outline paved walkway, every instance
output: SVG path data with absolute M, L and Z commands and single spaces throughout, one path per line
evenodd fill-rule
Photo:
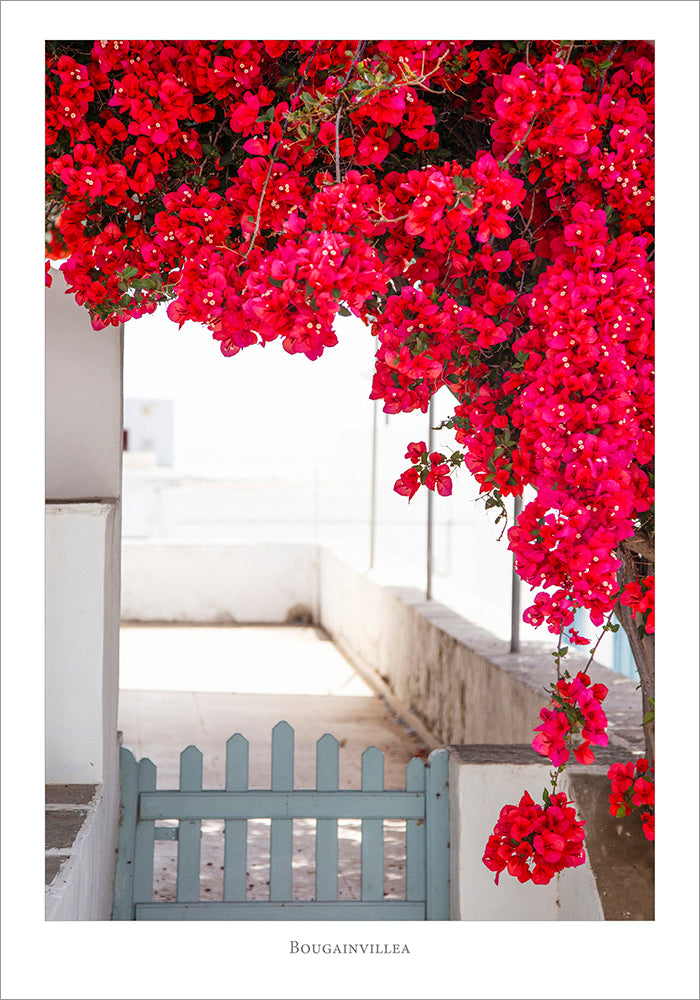
M 250 742 L 250 787 L 269 788 L 271 729 L 283 718 L 295 729 L 295 788 L 315 788 L 315 742 L 328 731 L 340 742 L 340 788 L 360 787 L 361 752 L 373 744 L 385 755 L 385 787 L 404 788 L 404 767 L 417 754 L 425 755 L 426 747 L 366 685 L 321 629 L 309 627 L 171 627 L 123 626 L 121 633 L 121 685 L 119 723 L 124 742 L 138 758 L 148 756 L 158 767 L 158 788 L 177 788 L 180 751 L 192 743 L 203 752 L 203 787 L 220 789 L 224 784 L 225 742 L 233 734 L 240 731 Z M 315 820 L 294 820 L 293 898 L 313 898 Z M 220 899 L 223 867 L 223 823 L 215 821 L 202 822 L 202 899 Z M 359 898 L 360 822 L 349 820 L 339 824 L 339 898 Z M 269 821 L 253 820 L 249 822 L 249 899 L 267 899 Z M 405 847 L 405 824 L 385 821 L 385 896 L 401 898 L 405 886 L 401 854 Z M 174 899 L 176 848 L 172 841 L 157 842 L 153 899 Z

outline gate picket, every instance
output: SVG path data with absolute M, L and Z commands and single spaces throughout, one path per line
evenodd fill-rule
M 425 900 L 426 882 L 425 846 L 426 826 L 424 819 L 415 819 L 411 818 L 406 820 L 406 900 Z M 406 789 L 424 795 L 426 779 L 426 768 L 421 758 L 415 758 L 406 766 Z
M 292 897 L 292 871 L 293 821 L 289 819 L 273 819 L 271 823 L 270 840 L 270 901 L 290 901 Z M 294 755 L 294 731 L 287 722 L 282 721 L 275 726 L 272 733 L 271 791 L 288 791 L 293 789 Z
M 153 894 L 154 845 L 155 839 L 155 822 L 146 820 L 138 823 L 136 831 L 134 861 L 134 903 L 150 902 Z M 151 791 L 155 790 L 157 773 L 155 765 L 149 759 L 145 758 L 138 763 L 138 786 L 139 792 Z
M 200 894 L 201 828 L 201 820 L 181 820 L 179 825 L 177 875 L 177 902 L 199 902 Z M 202 754 L 195 746 L 190 746 L 180 754 L 180 791 L 202 791 Z
M 224 873 L 223 898 L 225 902 L 242 901 L 246 900 L 247 832 L 248 824 L 246 819 L 226 819 L 224 826 L 225 841 L 224 850 Z M 249 780 L 249 742 L 238 732 L 228 740 L 226 746 L 226 771 L 225 786 L 227 791 L 247 791 Z
M 321 901 L 335 901 L 338 897 L 338 821 L 331 819 L 317 819 L 316 830 L 316 900 Z M 326 734 L 317 741 L 317 791 L 337 791 L 339 786 L 339 743 L 331 734 Z
M 449 816 L 449 794 L 448 771 L 449 756 L 447 750 L 441 749 L 432 752 L 429 758 L 429 765 L 426 775 L 426 825 L 428 829 L 426 845 L 426 875 L 427 885 L 426 908 L 426 920 L 449 920 L 449 843 L 450 839 Z
M 120 818 L 117 836 L 117 863 L 115 869 L 113 906 L 112 911 L 112 920 L 133 920 L 134 905 L 133 900 L 133 876 L 135 856 L 135 847 L 138 807 L 138 766 L 133 755 L 129 749 L 122 746 L 120 750 Z
M 361 858 L 361 900 L 366 901 L 383 900 L 384 861 L 383 819 L 362 819 Z M 380 792 L 384 790 L 384 755 L 374 746 L 365 750 L 362 756 L 362 791 Z
M 339 790 L 339 743 L 330 733 L 319 738 L 316 748 L 316 789 L 294 790 L 294 731 L 285 721 L 273 728 L 270 790 L 249 789 L 249 743 L 239 732 L 227 741 L 225 790 L 202 790 L 202 754 L 194 745 L 187 748 L 180 756 L 180 786 L 178 791 L 156 790 L 156 766 L 145 758 L 137 764 L 129 749 L 121 748 L 121 804 L 112 920 L 449 920 L 449 816 L 448 751 L 433 751 L 426 765 L 418 757 L 407 764 L 405 790 L 384 789 L 384 756 L 377 747 L 369 747 L 362 756 L 361 790 Z M 293 817 L 316 819 L 316 895 L 312 901 L 292 901 L 292 875 L 293 821 Z M 268 901 L 246 901 L 247 818 L 270 819 L 270 892 Z M 204 818 L 224 820 L 224 882 L 222 902 L 200 901 L 201 823 Z M 361 819 L 361 899 L 338 900 L 338 819 Z M 403 819 L 406 823 L 406 899 L 384 899 L 384 819 Z M 178 841 L 176 902 L 152 902 L 155 840 Z M 157 820 L 178 820 L 178 828 L 154 826 Z

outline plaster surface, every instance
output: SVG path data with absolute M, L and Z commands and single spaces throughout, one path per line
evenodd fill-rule
M 121 490 L 122 418 L 122 328 L 111 327 L 98 332 L 93 330 L 87 310 L 78 306 L 72 296 L 66 294 L 66 282 L 62 272 L 52 269 L 52 286 L 46 289 L 45 373 L 46 379 L 45 406 L 45 496 L 52 500 L 74 500 L 119 497 Z
M 208 624 L 265 623 L 293 623 L 297 617 L 318 619 L 318 548 L 312 545 L 278 544 L 207 544 L 125 541 L 122 551 L 122 619 L 126 621 L 204 623 Z

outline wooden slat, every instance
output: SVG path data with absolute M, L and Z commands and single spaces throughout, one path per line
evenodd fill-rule
M 384 861 L 383 819 L 362 819 L 361 867 L 361 901 L 383 901 Z M 367 748 L 362 756 L 362 791 L 382 791 L 384 786 L 384 756 L 375 746 Z
M 247 820 L 228 819 L 225 823 L 224 879 L 223 898 L 225 902 L 241 901 L 246 899 L 247 835 Z M 229 739 L 226 746 L 226 789 L 230 791 L 244 791 L 248 789 L 249 775 L 249 743 L 239 732 Z
M 138 799 L 138 773 L 135 758 L 128 748 L 120 747 L 120 815 L 117 840 L 117 855 L 115 871 L 112 920 L 130 920 L 134 919 L 133 904 L 133 862 L 135 845 Z
M 407 819 L 406 824 L 406 899 L 410 901 L 424 901 L 426 897 L 426 880 L 425 876 L 426 858 L 426 850 L 425 845 L 426 829 L 425 818 L 417 818 Z M 415 758 L 406 766 L 406 791 L 420 792 L 424 796 L 426 766 L 420 758 Z
M 193 793 L 162 790 L 142 795 L 140 803 L 140 816 L 151 819 L 244 819 L 259 818 L 288 819 L 317 817 L 321 819 L 390 819 L 421 818 L 424 814 L 423 795 L 415 792 L 399 791 L 370 792 L 353 790 L 341 790 L 337 792 L 319 792 L 312 790 L 274 791 L 257 789 L 246 792 L 229 792 L 209 790 Z
M 270 840 L 270 901 L 289 901 L 292 897 L 292 867 L 293 825 L 291 819 L 273 819 L 271 823 Z M 272 791 L 286 791 L 293 789 L 294 761 L 294 733 L 292 727 L 286 722 L 282 721 L 273 728 L 272 735 L 271 787 Z
M 177 885 L 177 903 L 198 902 L 200 895 L 201 829 L 201 823 L 199 819 L 180 820 L 178 840 Z M 190 746 L 180 754 L 180 790 L 188 792 L 201 792 L 202 782 L 202 754 L 196 747 Z
M 338 897 L 338 820 L 328 819 L 317 819 L 316 830 L 316 901 L 335 901 Z M 337 793 L 339 781 L 339 743 L 331 734 L 326 734 L 317 741 L 317 790 Z
M 426 778 L 426 825 L 427 829 L 426 858 L 426 873 L 427 887 L 426 920 L 449 920 L 450 871 L 449 862 L 450 828 L 448 767 L 449 755 L 446 749 L 434 750 L 429 757 Z
M 136 830 L 134 857 L 134 903 L 152 902 L 153 892 L 154 845 L 155 837 L 155 821 L 139 819 Z M 139 793 L 155 790 L 157 777 L 155 765 L 149 759 L 145 758 L 138 763 L 138 781 Z
M 158 841 L 178 841 L 178 832 L 177 828 L 161 827 L 157 827 L 155 830 L 154 839 Z
M 293 901 L 275 903 L 262 901 L 237 902 L 229 903 L 205 902 L 194 904 L 160 903 L 140 904 L 136 909 L 136 920 L 200 920 L 309 921 L 354 921 L 407 921 L 424 920 L 425 907 L 423 903 L 398 900 L 387 900 L 380 902 L 347 901 L 333 902 Z

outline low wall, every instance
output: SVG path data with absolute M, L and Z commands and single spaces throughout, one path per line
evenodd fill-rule
M 423 729 L 421 735 L 431 744 L 530 743 L 552 674 L 551 643 L 528 643 L 520 654 L 511 654 L 507 644 L 414 589 L 384 586 L 321 547 L 309 544 L 204 544 L 127 541 L 122 546 L 122 619 L 135 622 L 246 623 L 279 623 L 312 620 L 318 621 L 369 682 Z M 595 679 L 609 685 L 606 709 L 611 725 L 611 741 L 626 750 L 641 749 L 639 725 L 641 698 L 634 681 L 596 665 Z M 569 669 L 582 669 L 585 659 L 570 655 Z
M 583 866 L 565 870 L 545 886 L 519 882 L 504 871 L 495 885 L 495 874 L 485 867 L 482 860 L 485 847 L 503 806 L 518 803 L 526 790 L 539 802 L 542 788 L 549 784 L 549 767 L 528 745 L 500 746 L 450 746 L 451 870 L 451 920 L 545 921 L 558 920 L 604 920 L 595 877 L 588 857 Z
M 529 644 L 526 652 L 511 654 L 508 645 L 434 601 L 428 601 L 415 589 L 383 586 L 344 563 L 327 550 L 320 551 L 320 622 L 349 659 L 364 673 L 387 687 L 402 706 L 419 717 L 438 742 L 453 744 L 506 744 L 531 743 L 533 727 L 539 723 L 539 711 L 547 701 L 544 689 L 552 680 L 552 663 L 547 643 Z M 641 715 L 641 698 L 634 682 L 603 667 L 596 667 L 596 680 L 603 680 L 611 690 L 605 705 L 614 731 L 612 740 L 629 751 L 639 738 L 637 722 Z M 581 669 L 586 661 L 572 656 L 569 669 Z
M 278 624 L 318 618 L 318 548 L 311 544 L 207 544 L 125 541 L 122 547 L 122 620 L 127 621 L 178 622 L 221 624 L 262 623 Z
M 47 846 L 47 882 L 45 902 L 45 917 L 47 921 L 94 921 L 109 920 L 111 916 L 113 879 L 119 806 L 119 786 L 113 784 L 106 786 L 99 783 L 88 803 L 72 801 L 70 794 L 71 786 L 55 786 L 60 794 L 52 796 L 51 789 L 47 789 L 48 804 L 46 829 L 47 843 L 61 846 Z M 63 818 L 70 817 L 71 812 L 83 821 L 76 835 L 62 841 L 60 823 L 52 823 L 52 815 Z M 52 831 L 57 828 L 58 837 L 52 837 Z

